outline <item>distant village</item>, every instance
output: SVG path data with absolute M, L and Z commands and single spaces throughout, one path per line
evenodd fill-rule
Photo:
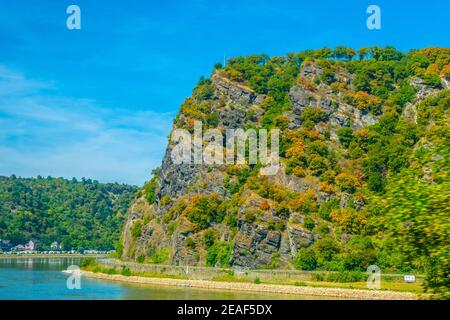
M 109 254 L 114 251 L 90 250 L 62 250 L 62 245 L 57 242 L 53 242 L 50 246 L 50 250 L 37 250 L 35 241 L 31 240 L 25 244 L 21 244 L 14 246 L 12 245 L 10 240 L 6 240 L 0 239 L 0 255 L 8 254 L 9 255 L 14 254 L 21 255 L 44 254 Z

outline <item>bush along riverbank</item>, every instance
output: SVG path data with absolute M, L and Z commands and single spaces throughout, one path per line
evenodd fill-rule
M 306 273 L 295 276 L 295 271 L 291 277 L 270 277 L 264 274 L 274 270 L 261 270 L 247 271 L 247 274 L 224 269 L 218 270 L 218 275 L 201 278 L 201 271 L 191 267 L 191 273 L 175 273 L 169 266 L 165 266 L 143 265 L 139 268 L 132 264 L 107 260 L 98 260 L 91 258 L 87 258 L 82 261 L 83 276 L 112 281 L 119 281 L 146 284 L 190 287 L 195 288 L 265 292 L 328 297 L 333 298 L 362 299 L 415 299 L 426 298 L 419 283 L 413 284 L 404 283 L 395 278 L 389 277 L 382 281 L 381 290 L 367 290 L 366 274 L 356 275 L 352 273 L 329 273 L 326 277 L 324 273 Z M 213 268 L 200 268 L 213 270 Z M 146 270 L 146 266 L 151 267 Z

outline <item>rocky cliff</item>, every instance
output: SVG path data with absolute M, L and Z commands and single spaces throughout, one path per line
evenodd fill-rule
M 343 61 L 318 50 L 281 57 L 252 56 L 230 60 L 228 66 L 216 68 L 209 79 L 201 79 L 190 98 L 186 99 L 174 123 L 174 128 L 184 128 L 192 132 L 194 120 L 202 120 L 204 128 L 217 128 L 223 132 L 230 128 L 279 128 L 281 132 L 280 150 L 281 168 L 274 176 L 261 176 L 257 165 L 174 164 L 171 154 L 175 143 L 169 142 L 161 167 L 145 187 L 129 210 L 123 234 L 122 259 L 142 262 L 258 268 L 290 268 L 301 250 L 307 256 L 305 249 L 315 249 L 311 267 L 333 268 L 334 264 L 347 263 L 347 257 L 358 250 L 368 253 L 358 256 L 360 267 L 379 258 L 373 251 L 379 230 L 372 223 L 373 212 L 369 205 L 372 194 L 384 194 L 386 182 L 398 169 L 387 160 L 378 163 L 373 155 L 374 146 L 384 138 L 382 132 L 391 120 L 414 129 L 423 100 L 448 92 L 448 71 L 425 52 L 421 54 L 430 61 L 418 71 L 410 65 L 411 58 L 404 54 L 390 58 L 362 57 L 357 61 Z M 400 150 L 408 158 L 420 138 L 415 137 Z M 408 159 L 401 166 L 408 167 Z

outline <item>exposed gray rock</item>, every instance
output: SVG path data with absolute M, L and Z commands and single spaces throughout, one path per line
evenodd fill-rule
M 301 248 L 305 248 L 311 246 L 314 241 L 314 238 L 312 234 L 308 231 L 302 228 L 300 228 L 288 227 L 287 229 L 288 237 L 290 245 L 290 251 L 293 258 L 295 258 L 297 251 Z
M 319 102 L 319 108 L 328 112 L 329 113 L 333 112 L 334 110 L 333 104 L 332 100 L 331 100 L 326 97 L 322 97 Z
M 322 74 L 323 72 L 322 68 L 315 64 L 311 63 L 308 63 L 302 66 L 301 75 L 303 77 L 311 78 Z
M 292 112 L 288 111 L 290 112 L 285 112 L 284 111 L 283 116 L 285 116 L 289 119 L 288 128 L 292 130 L 292 129 L 296 129 L 300 127 L 301 125 L 301 121 L 300 117 L 296 114 Z
M 352 106 L 347 104 L 341 103 L 335 112 L 330 116 L 330 120 L 333 125 L 338 126 L 347 126 L 352 125 L 353 130 L 359 129 L 363 127 L 375 124 L 379 118 L 370 113 L 363 113 L 358 109 Z
M 339 206 L 341 209 L 346 208 L 349 206 L 349 200 L 353 197 L 349 194 L 345 193 L 341 195 L 340 204 Z
M 245 122 L 246 118 L 246 113 L 245 109 L 235 104 L 229 104 L 225 109 L 221 110 L 216 110 L 218 111 L 222 126 L 226 128 L 235 129 L 242 128 Z
M 198 173 L 194 164 L 174 164 L 171 154 L 172 150 L 172 146 L 169 146 L 166 151 L 159 176 L 159 187 L 156 193 L 156 203 L 159 207 L 159 201 L 165 194 L 172 198 L 176 198 L 185 193 L 186 193 L 188 187 L 196 183 L 196 177 Z
M 416 99 L 420 101 L 425 99 L 430 96 L 435 94 L 440 91 L 440 90 L 427 85 L 423 79 L 417 77 L 410 79 L 410 84 L 414 87 L 416 88 Z
M 314 106 L 318 103 L 317 102 L 313 95 L 312 95 L 306 90 L 298 86 L 294 86 L 290 89 L 289 94 L 289 96 L 292 104 L 292 108 L 294 113 L 300 115 L 303 111 L 305 107 L 310 106 Z
M 272 262 L 273 255 L 277 253 L 280 249 L 282 236 L 280 231 L 273 230 L 269 230 L 255 223 L 252 224 L 240 221 L 239 232 L 236 237 L 232 257 L 229 263 L 233 266 L 241 267 L 260 268 L 269 266 Z
M 355 209 L 358 211 L 362 209 L 365 205 L 365 204 L 364 200 L 360 199 L 355 199 L 354 202 Z
M 301 115 L 306 107 L 312 107 L 321 109 L 329 114 L 333 112 L 335 108 L 333 100 L 325 96 L 318 98 L 310 91 L 303 88 L 299 86 L 294 86 L 289 90 L 289 95 L 292 105 L 292 109 L 293 113 L 297 115 Z
M 264 100 L 267 97 L 264 95 L 257 95 L 253 102 L 253 103 L 257 105 L 261 105 Z
M 417 109 L 416 105 L 409 103 L 407 103 L 404 108 L 402 113 L 402 117 L 406 120 L 415 124 L 417 124 L 417 115 L 418 117 Z
M 256 98 L 256 94 L 252 91 L 244 87 L 231 82 L 218 76 L 214 76 L 216 77 L 212 77 L 212 80 L 215 85 L 216 89 L 216 97 L 224 96 L 236 103 L 246 104 L 250 104 L 254 102 Z M 262 99 L 260 96 L 258 102 Z

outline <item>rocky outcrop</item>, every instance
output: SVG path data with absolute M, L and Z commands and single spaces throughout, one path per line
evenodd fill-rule
M 279 250 L 281 243 L 281 231 L 272 231 L 254 224 L 242 222 L 239 227 L 239 232 L 236 237 L 232 257 L 229 263 L 234 266 L 241 267 L 257 268 L 270 266 L 274 256 Z
M 371 113 L 365 113 L 354 107 L 345 103 L 341 103 L 334 113 L 330 117 L 330 121 L 333 125 L 338 127 L 345 126 L 349 126 L 351 125 L 353 129 L 360 129 L 360 128 L 375 124 L 379 119 Z
M 159 175 L 159 186 L 156 193 L 156 207 L 161 209 L 160 202 L 161 198 L 166 195 L 172 199 L 175 199 L 181 196 L 189 193 L 201 191 L 203 193 L 208 194 L 214 192 L 224 196 L 228 193 L 227 192 L 223 184 L 223 173 L 219 170 L 208 172 L 208 168 L 202 165 L 190 164 L 174 164 L 171 156 L 172 148 L 174 146 L 169 146 L 164 157 L 162 165 L 162 169 Z M 199 191 L 199 181 L 207 177 L 209 182 L 209 183 L 201 187 Z
M 162 252 L 168 254 L 166 263 L 178 265 L 205 265 L 209 250 L 203 246 L 205 231 L 196 232 L 187 218 L 176 215 L 170 216 L 170 211 L 182 198 L 188 205 L 191 197 L 198 194 L 204 195 L 216 194 L 225 199 L 231 198 L 230 190 L 224 186 L 227 175 L 225 166 L 210 167 L 206 165 L 194 164 L 175 165 L 171 156 L 173 145 L 169 143 L 162 164 L 155 193 L 155 204 L 149 205 L 144 196 L 140 197 L 129 210 L 124 232 L 124 259 L 136 260 L 140 257 L 162 256 Z M 249 190 L 245 190 L 242 196 L 246 201 L 239 204 L 237 210 L 237 224 L 234 232 L 226 224 L 212 224 L 211 229 L 221 243 L 233 243 L 227 264 L 235 267 L 252 268 L 264 268 L 275 264 L 288 267 L 300 248 L 311 247 L 315 238 L 314 234 L 302 226 L 305 217 L 300 213 L 295 213 L 296 219 L 289 220 L 281 215 L 275 207 L 264 199 Z M 218 127 L 223 129 L 232 128 L 243 128 L 250 122 L 257 124 L 264 114 L 263 102 L 265 98 L 244 85 L 233 82 L 216 74 L 211 79 L 214 91 L 211 108 L 219 117 Z M 330 96 L 307 90 L 295 84 L 288 92 L 293 109 L 284 113 L 296 129 L 301 126 L 301 116 L 306 107 L 319 108 L 331 117 L 329 123 L 337 128 L 350 123 L 356 128 L 374 123 L 377 119 L 370 115 L 362 114 L 357 109 L 345 104 L 339 104 Z M 293 192 L 304 192 L 312 188 L 318 192 L 320 201 L 326 200 L 315 186 L 299 177 L 286 174 L 282 163 L 282 169 L 274 176 L 267 177 L 270 182 L 284 186 Z M 263 205 L 269 207 L 265 212 L 256 213 L 257 218 L 250 222 L 245 217 L 248 212 L 255 212 Z M 306 77 L 320 74 L 321 70 L 314 66 L 304 68 L 303 72 Z M 285 228 L 273 227 L 281 221 Z M 141 225 L 139 235 L 135 229 Z M 252 116 L 250 120 L 248 115 L 251 110 Z
M 311 232 L 308 231 L 303 228 L 297 227 L 288 227 L 287 230 L 287 234 L 289 242 L 290 248 L 290 252 L 293 258 L 296 256 L 297 252 L 300 248 L 305 248 L 311 246 L 314 240 L 314 237 Z
M 295 114 L 301 114 L 303 111 L 305 107 L 310 106 L 310 107 L 315 106 L 317 102 L 316 101 L 315 97 L 312 95 L 306 90 L 298 86 L 293 86 L 290 90 L 289 92 L 289 96 L 292 103 L 292 108 Z
M 404 108 L 402 112 L 402 117 L 409 122 L 411 122 L 415 124 L 417 124 L 417 121 L 418 113 L 416 105 L 415 105 L 411 103 L 407 103 Z
M 173 146 L 169 142 L 158 177 L 154 203 L 150 205 L 144 195 L 140 196 L 129 210 L 123 234 L 124 253 L 123 258 L 127 260 L 158 259 L 176 265 L 205 265 L 212 257 L 227 265 L 241 268 L 290 267 L 300 248 L 310 248 L 321 236 L 307 209 L 299 205 L 294 209 L 286 209 L 286 204 L 273 200 L 276 195 L 271 195 L 264 198 L 252 188 L 246 186 L 242 189 L 232 190 L 229 185 L 242 183 L 238 174 L 228 174 L 226 165 L 209 166 L 205 164 L 187 164 L 175 165 L 171 156 Z M 290 99 L 283 101 L 282 110 L 273 117 L 271 124 L 281 119 L 291 131 L 302 127 L 306 110 L 311 108 L 323 111 L 318 113 L 322 118 L 310 125 L 308 134 L 322 134 L 319 139 L 332 151 L 341 149 L 337 133 L 341 127 L 351 126 L 355 130 L 375 124 L 380 117 L 368 112 L 363 112 L 342 98 L 342 93 L 337 93 L 327 84 L 310 85 L 326 71 L 313 63 L 307 63 L 301 68 L 300 81 L 295 81 L 286 93 Z M 266 96 L 256 92 L 243 83 L 230 80 L 217 71 L 207 83 L 212 88 L 206 106 L 216 117 L 217 127 L 221 130 L 262 126 L 267 106 L 265 102 Z M 304 176 L 302 172 L 288 173 L 287 159 L 283 159 L 277 174 L 266 178 L 270 185 L 279 186 L 289 194 L 287 202 L 292 200 L 291 194 L 303 196 L 307 192 L 313 192 L 316 214 L 321 203 L 330 199 L 330 194 L 340 201 L 337 209 L 352 206 L 357 212 L 366 206 L 363 200 L 354 198 L 342 192 L 338 193 L 317 175 Z M 199 196 L 216 195 L 224 202 L 233 200 L 234 207 L 227 208 L 226 219 L 217 221 L 211 218 L 201 229 L 183 213 Z M 423 99 L 436 91 L 417 78 L 412 84 L 417 88 L 417 100 Z M 337 80 L 347 90 L 351 90 L 352 75 L 344 70 L 338 70 L 333 81 Z M 407 104 L 403 111 L 403 117 L 416 123 L 417 115 L 415 104 Z M 210 237 L 214 237 L 214 245 L 208 242 Z M 179 119 L 189 119 L 186 115 L 181 114 Z M 320 229 L 326 233 L 327 224 Z M 194 101 L 203 107 L 202 101 Z M 349 237 L 348 233 L 338 237 Z
M 310 62 L 309 63 L 305 63 L 302 67 L 301 73 L 300 73 L 302 77 L 311 78 L 313 78 L 317 76 L 320 76 L 323 72 L 322 68 L 317 65 L 317 64 Z
M 319 94 L 298 86 L 294 86 L 289 90 L 289 95 L 292 105 L 292 111 L 294 115 L 291 122 L 290 127 L 295 128 L 299 127 L 301 122 L 299 118 L 295 116 L 301 116 L 306 107 L 317 108 L 324 111 L 329 115 L 331 124 L 337 127 L 346 126 L 351 126 L 356 129 L 375 124 L 378 120 L 376 116 L 370 113 L 365 113 L 350 105 L 342 102 L 338 102 L 332 98 L 325 94 Z
M 289 92 L 289 96 L 292 104 L 293 114 L 301 115 L 306 107 L 318 108 L 328 113 L 332 113 L 334 109 L 332 100 L 325 96 L 317 97 L 317 94 L 314 94 L 310 91 L 303 88 L 299 86 L 293 86 Z
M 252 89 L 236 83 L 233 83 L 227 79 L 222 77 L 218 75 L 212 76 L 212 81 L 215 85 L 216 91 L 215 93 L 217 97 L 223 96 L 229 99 L 235 103 L 246 105 L 251 104 L 256 100 L 257 96 Z
M 411 79 L 410 83 L 416 90 L 416 97 L 418 101 L 419 101 L 423 100 L 432 95 L 433 95 L 437 94 L 440 90 L 436 88 L 434 88 L 426 84 L 424 79 L 417 77 Z

